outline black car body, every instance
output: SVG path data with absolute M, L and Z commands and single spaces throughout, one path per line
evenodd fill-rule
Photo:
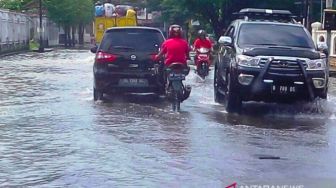
M 106 30 L 101 43 L 97 49 L 91 49 L 92 52 L 96 53 L 96 56 L 93 68 L 94 78 L 94 99 L 96 100 L 102 97 L 104 93 L 113 94 L 111 93 L 136 92 L 152 92 L 160 94 L 164 89 L 162 78 L 161 70 L 154 58 L 165 39 L 162 33 L 159 29 L 147 27 L 117 27 Z
M 301 25 L 288 20 L 286 21 L 281 21 L 253 19 L 251 20 L 245 17 L 245 19 L 239 19 L 234 21 L 229 27 L 225 35 L 219 41 L 223 46 L 215 66 L 215 99 L 219 102 L 223 102 L 226 106 L 227 111 L 232 112 L 239 111 L 241 107 L 242 101 L 288 102 L 300 100 L 306 100 L 311 101 L 318 97 L 325 99 L 327 97 L 328 85 L 328 77 L 329 73 L 327 56 L 316 48 L 308 31 Z

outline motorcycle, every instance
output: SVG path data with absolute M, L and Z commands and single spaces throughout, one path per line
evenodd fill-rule
M 166 70 L 166 75 L 167 79 L 166 88 L 166 94 L 168 98 L 172 103 L 172 110 L 175 111 L 179 112 L 180 110 L 180 104 L 190 96 L 191 90 L 191 86 L 183 84 L 183 81 L 189 73 L 190 69 L 189 67 L 184 65 L 185 64 L 178 63 L 174 63 L 167 67 Z
M 207 77 L 209 73 L 209 68 L 211 64 L 210 55 L 210 49 L 201 47 L 203 48 L 200 48 L 196 49 L 195 63 L 196 67 L 196 73 L 203 79 L 205 79 L 206 75 Z

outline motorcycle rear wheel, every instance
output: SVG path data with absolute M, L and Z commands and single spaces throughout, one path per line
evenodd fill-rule
M 178 93 L 176 92 L 175 92 L 173 97 L 172 104 L 172 109 L 175 113 L 176 110 L 176 112 L 180 112 L 180 102 L 181 104 Z

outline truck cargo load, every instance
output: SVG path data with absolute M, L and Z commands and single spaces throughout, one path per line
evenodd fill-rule
M 102 10 L 100 6 L 96 6 L 95 11 L 96 9 L 94 24 L 94 29 L 95 45 L 100 44 L 101 41 L 103 36 L 106 29 L 113 27 L 137 26 L 137 17 L 136 12 L 133 7 L 126 5 L 119 5 L 115 6 L 112 4 L 107 3 L 102 6 L 103 8 Z

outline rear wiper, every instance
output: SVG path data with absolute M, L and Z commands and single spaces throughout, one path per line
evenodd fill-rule
M 117 49 L 131 50 L 135 50 L 135 48 L 127 46 L 112 46 L 112 48 Z
M 273 45 L 275 46 L 270 46 L 267 48 L 271 48 L 284 49 L 293 49 L 289 46 L 281 46 Z

